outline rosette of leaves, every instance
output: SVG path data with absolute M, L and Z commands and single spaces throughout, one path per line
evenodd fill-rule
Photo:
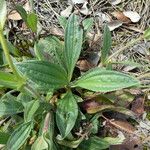
M 3 88 L 8 87 L 18 91 L 16 95 L 12 95 L 11 91 L 7 93 L 1 98 L 0 107 L 0 116 L 8 118 L 7 125 L 7 130 L 2 129 L 0 132 L 1 137 L 5 137 L 4 139 L 0 138 L 0 144 L 4 144 L 5 149 L 14 150 L 22 149 L 41 150 L 55 150 L 66 149 L 70 150 L 74 148 L 81 150 L 105 149 L 109 147 L 110 144 L 118 144 L 121 142 L 116 138 L 100 138 L 93 134 L 97 133 L 98 117 L 93 118 L 84 114 L 80 108 L 78 102 L 83 98 L 78 96 L 77 93 L 78 89 L 83 89 L 88 91 L 105 93 L 132 87 L 139 86 L 140 82 L 136 78 L 126 74 L 104 68 L 97 67 L 90 70 L 76 78 L 73 78 L 75 66 L 82 50 L 83 36 L 85 31 L 89 27 L 83 28 L 79 23 L 78 17 L 76 15 L 72 14 L 66 23 L 65 27 L 64 43 L 54 36 L 50 41 L 48 37 L 42 41 L 35 41 L 35 58 L 21 62 L 13 63 L 19 75 L 24 79 L 25 83 L 21 84 L 14 72 L 12 73 L 0 72 L 0 84 Z M 105 61 L 111 44 L 108 41 L 110 37 L 109 32 L 106 27 L 104 41 L 103 54 L 103 64 Z M 0 5 L 0 17 L 1 32 L 3 29 L 6 7 L 6 2 L 3 0 Z M 28 15 L 19 5 L 19 12 L 25 21 L 32 21 L 35 19 L 35 15 Z M 76 130 L 81 129 L 80 123 L 83 119 L 89 121 L 90 123 L 80 134 L 76 135 Z M 36 27 L 30 23 L 30 26 L 33 32 L 36 32 Z M 14 126 L 10 128 L 12 121 L 16 121 Z M 52 46 L 45 48 L 45 43 Z M 6 47 L 2 46 L 5 52 Z M 2 43 L 6 40 L 4 39 L 0 42 Z M 85 138 L 89 136 L 88 140 Z M 7 47 L 6 43 L 3 44 Z M 99 109 L 95 113 L 100 111 Z

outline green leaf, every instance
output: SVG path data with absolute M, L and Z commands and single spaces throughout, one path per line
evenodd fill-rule
M 33 118 L 35 113 L 39 107 L 40 105 L 39 100 L 33 100 L 29 102 L 28 102 L 26 106 L 25 105 L 24 116 L 26 122 L 32 121 Z
M 77 148 L 81 142 L 82 142 L 84 138 L 82 137 L 78 138 L 80 139 L 75 139 L 72 141 L 65 139 L 67 140 L 62 140 L 62 139 L 59 135 L 55 138 L 57 139 L 57 143 L 59 143 L 59 144 L 64 146 L 67 147 L 73 148 Z
M 45 145 L 42 147 L 49 147 L 46 149 L 51 150 L 56 150 L 56 147 L 54 141 L 55 140 L 54 133 L 54 122 L 55 124 L 54 119 L 53 113 L 54 112 L 50 111 L 46 114 L 45 118 L 46 119 L 42 121 L 41 128 L 40 128 L 38 141 L 40 140 L 41 143 Z M 38 147 L 38 142 L 35 142 L 35 145 L 32 147 L 36 150 L 36 147 Z M 42 149 L 42 148 L 39 144 L 40 149 Z
M 71 15 L 68 21 L 65 32 L 65 49 L 64 51 L 65 63 L 68 75 L 68 79 L 71 80 L 73 71 L 76 63 L 79 57 L 81 51 L 82 45 L 83 34 L 83 30 L 80 27 L 78 23 L 78 19 L 77 16 L 73 15 Z
M 92 27 L 93 25 L 93 18 L 88 18 L 84 20 L 83 23 L 84 30 L 88 32 Z
M 0 116 L 9 115 L 17 114 L 18 113 L 23 112 L 23 105 L 17 101 L 12 100 L 10 99 L 11 100 L 6 100 L 0 101 Z
M 144 31 L 144 38 L 146 39 L 150 39 L 150 27 Z
M 123 139 L 115 138 L 107 137 L 103 139 L 95 136 L 96 137 L 92 137 L 87 140 L 84 140 L 80 145 L 78 150 L 104 150 L 108 148 L 109 148 L 110 145 L 114 145 L 121 144 L 123 141 Z
M 9 134 L 4 132 L 0 132 L 0 144 L 6 144 L 10 135 Z
M 31 122 L 27 122 L 29 123 L 24 123 L 22 124 L 17 128 L 15 130 L 11 135 L 7 143 L 7 149 L 12 150 L 18 150 L 25 142 L 29 136 L 30 133 L 33 126 L 33 123 Z
M 20 5 L 17 5 L 16 8 L 17 12 L 19 13 L 25 23 L 27 24 L 27 13 L 25 9 Z
M 63 28 L 64 30 L 66 27 L 67 23 L 67 19 L 65 17 L 61 16 L 60 17 L 59 15 L 58 20 L 60 24 Z
M 44 137 L 42 134 L 41 136 L 37 138 L 37 139 L 34 143 L 31 148 L 31 150 L 43 150 L 48 149 L 48 144 L 44 138 Z
M 16 79 L 15 75 L 8 73 L 0 71 L 0 85 L 1 85 L 5 87 L 16 89 L 18 87 L 19 87 L 20 84 Z
M 64 98 L 59 100 L 58 102 L 56 114 L 56 122 L 62 137 L 62 139 L 66 137 L 70 132 L 74 126 L 78 115 L 78 108 L 77 103 L 72 93 L 70 92 L 68 92 L 64 97 Z
M 14 55 L 14 56 L 18 56 L 19 58 L 19 51 L 11 42 L 7 41 L 7 43 L 10 53 Z
M 35 49 L 35 53 L 39 60 L 46 60 L 48 61 L 56 64 L 56 63 L 61 65 L 62 64 L 62 60 L 61 58 L 63 54 L 63 45 L 61 41 L 56 37 L 52 36 L 48 37 L 44 39 L 40 39 L 38 42 L 37 44 L 36 42 L 34 49 Z
M 38 20 L 37 15 L 33 12 L 28 14 L 27 15 L 27 24 L 29 28 L 31 28 L 32 31 L 36 33 L 37 31 L 37 24 Z
M 0 30 L 3 30 L 6 19 L 7 11 L 6 5 L 6 1 L 5 0 L 1 0 L 0 5 Z
M 101 138 L 97 137 L 92 137 L 87 140 L 84 140 L 79 146 L 79 150 L 104 150 L 108 148 L 109 148 L 110 144 L 108 142 Z
M 107 25 L 104 26 L 103 42 L 103 46 L 101 52 L 101 58 L 102 64 L 104 64 L 110 51 L 111 46 L 112 42 L 111 37 L 111 33 Z
M 38 88 L 40 88 L 42 90 L 46 90 L 60 88 L 68 84 L 67 77 L 65 70 L 58 65 L 54 64 L 44 61 L 25 61 L 27 62 L 18 63 L 16 64 L 18 69 L 19 70 L 26 76 L 31 80 L 37 84 Z
M 115 71 L 113 71 L 97 68 L 95 68 L 90 70 L 81 76 L 73 85 L 73 87 L 81 87 L 92 91 L 101 92 L 108 92 L 118 90 L 125 88 L 131 87 L 134 86 L 139 86 L 140 84 L 140 82 L 135 78 L 126 74 Z

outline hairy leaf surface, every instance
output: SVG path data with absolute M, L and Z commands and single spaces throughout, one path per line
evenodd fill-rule
M 69 80 L 71 80 L 73 71 L 76 63 L 79 57 L 81 51 L 82 45 L 83 34 L 83 30 L 81 29 L 79 25 L 77 16 L 73 15 L 72 14 L 68 21 L 65 32 L 65 47 L 64 54 L 66 67 L 68 75 Z
M 12 150 L 18 150 L 24 143 L 29 136 L 30 133 L 33 126 L 33 123 L 29 122 L 28 123 L 24 123 L 19 126 L 11 135 L 7 143 L 7 149 Z
M 103 41 L 103 45 L 101 53 L 101 59 L 103 64 L 104 64 L 106 59 L 107 59 L 108 54 L 109 54 L 112 42 L 111 37 L 111 33 L 107 25 L 106 24 L 104 28 Z
M 16 64 L 18 69 L 26 76 L 31 80 L 37 84 L 39 88 L 43 90 L 47 90 L 51 89 L 60 88 L 67 84 L 68 83 L 67 79 L 67 75 L 64 69 L 62 68 L 58 65 L 54 64 L 44 61 L 28 61 L 26 62 L 18 63 Z
M 72 93 L 70 92 L 68 92 L 64 97 L 64 98 L 59 100 L 58 103 L 56 114 L 56 119 L 57 125 L 61 134 L 62 138 L 65 138 L 70 132 L 74 126 L 78 115 L 78 108 L 77 103 Z
M 90 70 L 84 74 L 74 83 L 73 87 L 81 87 L 90 90 L 98 92 L 108 92 L 118 90 L 125 88 L 132 87 L 132 86 L 136 86 L 140 85 L 139 81 L 135 78 L 126 74 L 115 71 L 106 70 L 98 68 L 95 68 Z
M 17 101 L 13 100 L 8 100 L 10 101 L 6 100 L 3 100 L 5 101 L 0 101 L 0 116 L 9 115 L 11 115 L 19 113 L 23 111 L 23 105 Z
M 28 122 L 32 120 L 34 116 L 35 113 L 39 107 L 40 103 L 39 100 L 33 100 L 29 102 L 28 102 L 26 106 L 25 105 L 24 115 L 25 121 Z

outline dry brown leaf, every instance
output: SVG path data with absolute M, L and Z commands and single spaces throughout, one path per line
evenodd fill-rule
M 111 14 L 118 19 L 120 21 L 127 24 L 132 22 L 131 21 L 131 20 L 122 13 L 124 12 L 116 11 Z
M 19 13 L 15 10 L 14 10 L 10 12 L 8 16 L 8 19 L 14 20 L 18 21 L 16 20 L 21 20 L 22 19 Z
M 85 2 L 80 10 L 81 13 L 85 15 L 89 15 L 93 12 L 89 10 L 87 6 L 88 2 Z
M 111 145 L 109 149 L 110 150 L 143 150 L 143 147 L 141 141 L 138 137 L 129 137 L 131 138 L 127 138 L 123 143 L 124 144 L 116 145 Z
M 135 101 L 133 101 L 131 109 L 136 115 L 140 117 L 144 112 L 144 100 L 143 96 L 140 96 L 136 98 Z
M 51 27 L 50 33 L 53 35 L 59 36 L 63 37 L 64 35 L 63 29 L 62 31 L 60 28 L 53 27 L 52 29 Z
M 96 17 L 97 15 L 100 23 L 101 24 L 104 22 L 111 22 L 112 19 L 111 16 L 110 16 L 106 13 L 105 13 L 100 12 L 96 14 Z
M 141 18 L 139 14 L 135 11 L 124 11 L 123 14 L 127 17 L 134 23 L 138 22 Z
M 113 21 L 112 21 L 107 24 L 109 28 L 110 31 L 116 30 L 115 29 L 120 27 L 120 25 L 121 27 L 123 23 L 121 21 L 115 20 Z
M 88 0 L 68 0 L 68 3 L 75 4 L 81 4 L 86 2 Z
M 82 71 L 86 71 L 92 68 L 94 66 L 85 59 L 83 60 L 79 60 L 77 63 L 77 67 Z
M 69 17 L 72 11 L 73 7 L 71 4 L 70 6 L 69 6 L 59 14 L 64 17 Z
M 128 133 L 133 134 L 136 129 L 132 126 L 129 122 L 120 120 L 109 120 L 109 123 L 115 127 L 119 129 Z
M 111 4 L 114 5 L 120 4 L 122 0 L 111 0 Z

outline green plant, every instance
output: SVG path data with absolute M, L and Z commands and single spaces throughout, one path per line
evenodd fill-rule
M 6 144 L 5 147 L 10 150 L 24 149 L 39 150 L 45 149 L 50 150 L 58 150 L 62 149 L 67 150 L 75 148 L 78 150 L 91 150 L 95 149 L 99 150 L 108 148 L 110 144 L 119 144 L 122 142 L 117 138 L 105 137 L 107 138 L 100 138 L 95 135 L 98 132 L 97 129 L 99 123 L 98 118 L 101 117 L 101 112 L 107 110 L 106 109 L 119 111 L 123 113 L 127 111 L 126 108 L 116 107 L 112 104 L 101 107 L 93 107 L 87 106 L 83 100 L 86 91 L 98 92 L 105 93 L 131 87 L 139 86 L 140 82 L 136 78 L 126 74 L 104 68 L 97 67 L 90 70 L 80 76 L 76 75 L 75 68 L 76 63 L 79 58 L 82 48 L 84 29 L 89 29 L 88 27 L 84 28 L 79 25 L 77 16 L 73 14 L 70 16 L 67 22 L 64 26 L 65 30 L 65 36 L 64 43 L 55 37 L 48 37 L 44 39 L 36 40 L 34 47 L 36 57 L 33 59 L 20 62 L 13 62 L 9 52 L 8 46 L 3 34 L 4 22 L 6 15 L 6 2 L 3 0 L 0 5 L 0 41 L 7 61 L 11 70 L 10 72 L 6 72 L 0 71 L 0 84 L 2 88 L 9 88 L 13 89 L 1 97 L 0 106 L 0 117 L 12 116 L 11 118 L 7 123 L 7 127 L 4 131 L 2 127 L 0 134 L 6 138 L 0 140 L 0 144 Z M 109 41 L 111 37 L 108 28 L 105 26 L 104 43 L 102 54 L 102 65 L 107 65 L 107 59 L 109 50 L 111 45 Z M 18 8 L 24 20 L 26 21 L 33 32 L 37 33 L 37 28 L 33 22 L 37 19 L 33 13 L 27 14 L 19 6 Z M 82 132 L 80 134 L 81 124 L 82 119 L 88 122 L 86 128 L 82 128 Z M 85 115 L 79 105 L 82 102 L 86 107 L 87 112 Z M 14 127 L 9 128 L 12 123 L 13 120 L 15 123 Z M 75 134 L 77 130 L 79 133 Z M 87 140 L 87 136 L 90 138 Z

